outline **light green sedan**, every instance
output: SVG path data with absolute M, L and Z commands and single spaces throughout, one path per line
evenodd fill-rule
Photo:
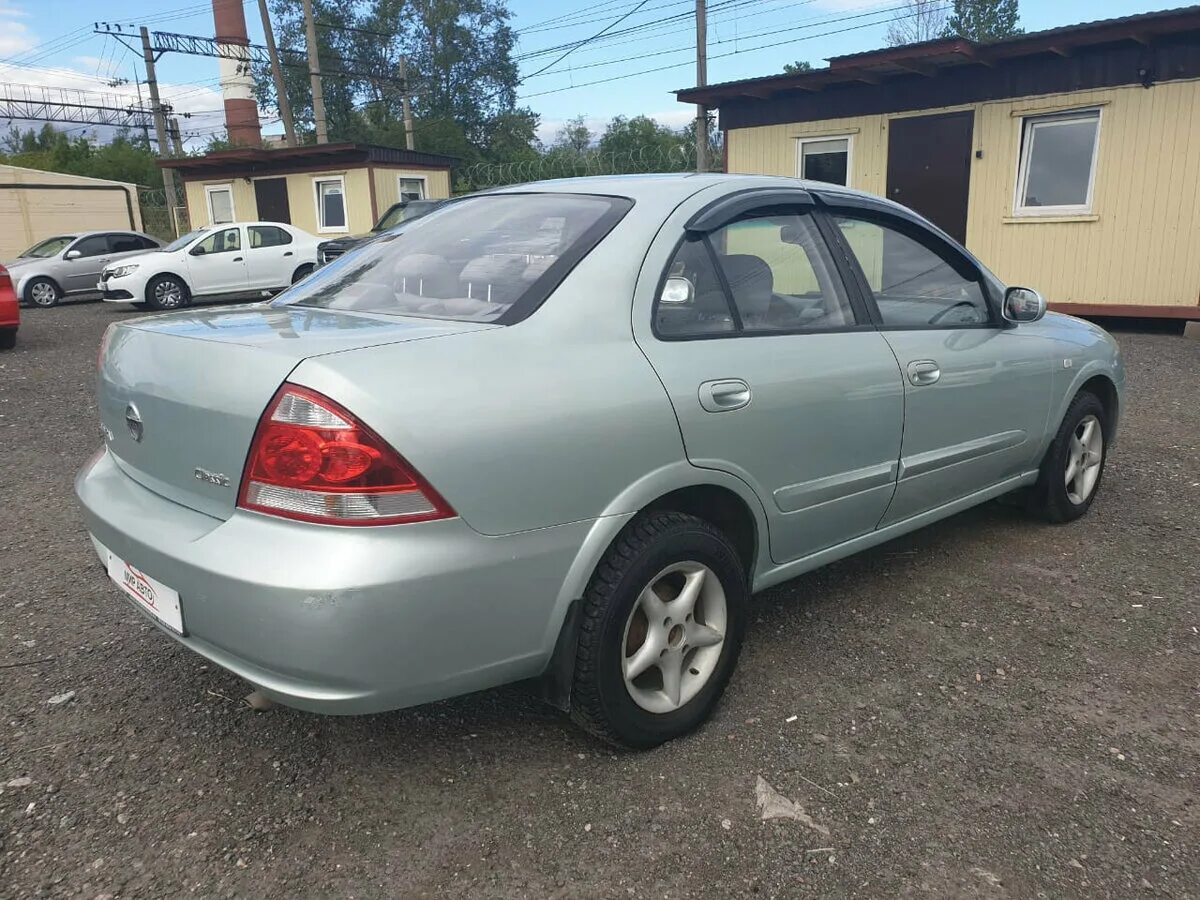
M 526 185 L 463 198 L 345 255 L 268 303 L 127 320 L 111 327 L 101 349 L 98 404 L 105 447 L 80 471 L 76 487 L 94 547 L 109 577 L 163 631 L 280 702 L 324 714 L 384 711 L 528 678 L 599 738 L 627 747 L 648 748 L 701 725 L 735 670 L 753 593 L 1001 495 L 1020 492 L 1032 514 L 1063 524 L 1085 514 L 1096 496 L 1121 409 L 1125 373 L 1116 342 L 1096 325 L 1050 312 L 1034 289 L 1004 286 L 974 257 L 917 215 L 885 200 L 827 185 L 760 176 L 669 175 L 581 179 Z

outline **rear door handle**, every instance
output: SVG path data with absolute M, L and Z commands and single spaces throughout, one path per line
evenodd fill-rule
M 243 257 L 236 257 L 230 261 L 237 262 L 243 261 Z
M 752 395 L 750 386 L 742 379 L 724 379 L 704 382 L 699 386 L 699 403 L 708 412 L 720 412 L 734 410 L 745 407 L 750 403 Z
M 933 360 L 918 360 L 909 363 L 907 369 L 910 382 L 916 386 L 922 386 L 934 384 L 940 379 L 940 368 L 937 362 Z
M 293 255 L 293 251 L 287 251 L 282 255 L 285 257 L 289 257 Z

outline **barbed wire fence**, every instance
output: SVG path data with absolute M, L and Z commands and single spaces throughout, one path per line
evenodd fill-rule
M 639 148 L 617 152 L 554 150 L 535 158 L 503 163 L 478 163 L 461 170 L 456 190 L 460 192 L 541 180 L 606 175 L 696 171 L 696 155 L 694 146 L 682 145 L 668 148 Z M 720 170 L 719 153 L 713 170 Z
M 142 231 L 169 242 L 190 229 L 186 201 L 182 194 L 181 186 L 177 186 L 177 194 L 172 203 L 168 203 L 165 188 L 139 188 L 138 196 L 142 222 Z

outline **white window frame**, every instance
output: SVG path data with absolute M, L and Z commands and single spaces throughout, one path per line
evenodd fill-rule
M 852 187 L 853 164 L 854 154 L 854 134 L 828 134 L 824 135 L 809 135 L 797 137 L 796 162 L 797 177 L 804 180 L 804 144 L 839 140 L 845 140 L 847 144 L 847 162 L 846 187 Z
M 1092 214 L 1097 167 L 1099 156 L 1103 111 L 1101 107 L 1082 107 L 1077 109 L 1059 110 L 1042 114 L 1032 113 L 1020 117 L 1017 138 L 1017 176 L 1012 208 L 1014 217 L 1028 218 L 1074 216 L 1087 216 Z M 1051 127 L 1055 125 L 1077 121 L 1082 118 L 1091 118 L 1094 113 L 1096 118 L 1096 129 L 1091 159 L 1086 200 L 1083 204 L 1048 206 L 1023 206 L 1031 158 L 1030 150 L 1033 145 L 1033 130 L 1038 127 Z
M 312 181 L 314 193 L 315 213 L 315 219 L 318 233 L 348 233 L 350 215 L 348 197 L 345 185 L 345 176 L 340 174 L 332 175 L 312 175 Z M 343 202 L 345 225 L 341 226 L 325 227 L 322 223 L 320 184 L 335 181 L 340 183 Z
M 227 225 L 238 222 L 237 216 L 232 182 L 204 185 L 206 207 L 210 225 Z M 227 191 L 230 199 L 230 209 L 232 218 L 231 222 L 216 222 L 211 199 L 212 194 L 221 191 Z
M 397 175 L 398 200 L 403 200 L 403 189 L 402 185 L 404 181 L 415 181 L 420 182 L 421 186 L 421 200 L 428 199 L 428 186 L 427 179 L 423 176 L 415 176 Z

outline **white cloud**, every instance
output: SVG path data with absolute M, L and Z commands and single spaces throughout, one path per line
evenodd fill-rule
M 0 56 L 7 57 L 26 52 L 38 44 L 35 36 L 24 23 L 17 21 L 13 17 L 21 13 L 0 6 Z

